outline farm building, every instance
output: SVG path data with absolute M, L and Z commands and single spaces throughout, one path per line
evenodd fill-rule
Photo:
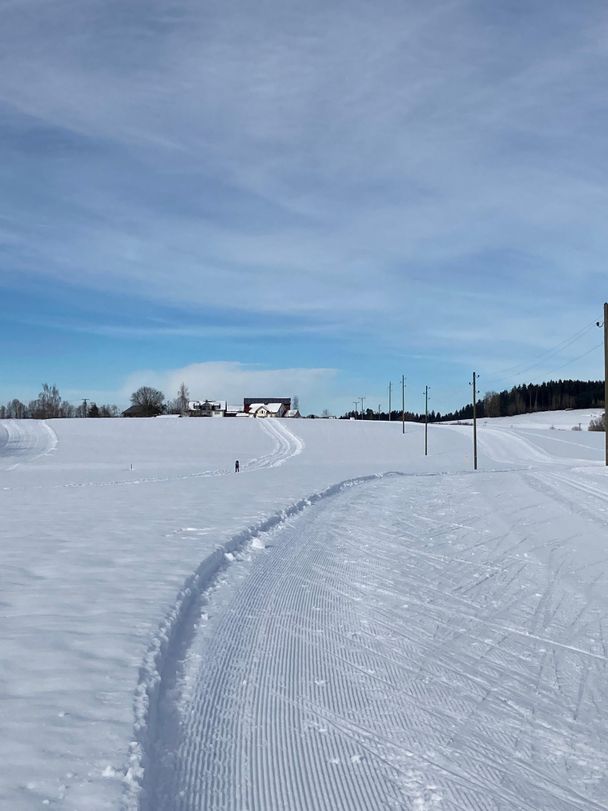
M 207 400 L 203 401 L 190 401 L 188 404 L 188 414 L 191 416 L 214 417 L 223 417 L 226 412 L 226 401 L 212 401 Z
M 249 408 L 248 415 L 260 418 L 273 417 L 283 417 L 287 411 L 285 404 L 281 402 L 274 402 L 270 403 L 252 403 Z
M 284 413 L 291 409 L 291 397 L 284 398 L 278 397 L 259 397 L 257 398 L 244 398 L 243 405 L 243 410 L 245 413 L 249 413 L 252 406 L 261 404 L 265 405 L 274 404 L 280 404 L 284 405 L 285 409 Z M 283 416 L 282 414 L 278 416 Z

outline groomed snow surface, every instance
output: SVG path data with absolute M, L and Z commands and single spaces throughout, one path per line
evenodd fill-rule
M 429 428 L 429 456 L 425 458 L 422 426 L 396 423 L 294 420 L 87 420 L 0 422 L 0 808 L 145 811 L 350 809 L 488 809 L 539 811 L 608 808 L 608 479 L 603 462 L 604 434 L 567 430 L 590 419 L 587 411 L 482 421 L 479 426 L 480 470 L 472 472 L 471 427 L 440 425 Z

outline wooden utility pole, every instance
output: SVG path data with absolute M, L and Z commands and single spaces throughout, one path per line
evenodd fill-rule
M 402 375 L 401 383 L 402 393 L 402 434 L 405 434 L 405 377 L 406 376 Z
M 473 437 L 474 459 L 474 469 L 477 470 L 478 463 L 477 458 L 477 424 L 476 403 L 477 399 L 476 378 L 476 372 L 473 372 L 472 388 L 473 396 Z
M 608 303 L 604 303 L 604 355 L 605 377 L 604 420 L 605 446 L 605 463 L 608 467 Z
M 604 416 L 603 420 L 605 437 L 605 465 L 608 466 L 608 303 L 604 303 L 604 317 L 603 324 L 597 320 L 596 325 L 599 327 L 603 326 L 604 330 Z
M 388 393 L 388 420 L 391 421 L 392 393 L 392 382 L 389 382 Z
M 428 392 L 429 386 L 428 388 L 428 384 L 425 388 L 425 456 L 428 455 Z

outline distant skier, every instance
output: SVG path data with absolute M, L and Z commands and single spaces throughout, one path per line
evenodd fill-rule
M 240 469 L 239 459 L 235 461 L 235 465 L 234 467 L 235 473 L 239 473 Z

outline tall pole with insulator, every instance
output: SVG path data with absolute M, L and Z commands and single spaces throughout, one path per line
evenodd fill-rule
M 428 455 L 428 392 L 429 386 L 428 388 L 428 384 L 425 388 L 425 456 Z
M 608 303 L 604 303 L 604 350 L 605 382 L 604 413 L 605 452 L 605 463 L 608 467 Z
M 473 372 L 472 388 L 473 398 L 473 439 L 474 461 L 474 470 L 477 470 L 478 463 L 477 458 L 477 422 L 476 405 L 477 399 L 476 376 L 476 372 Z

